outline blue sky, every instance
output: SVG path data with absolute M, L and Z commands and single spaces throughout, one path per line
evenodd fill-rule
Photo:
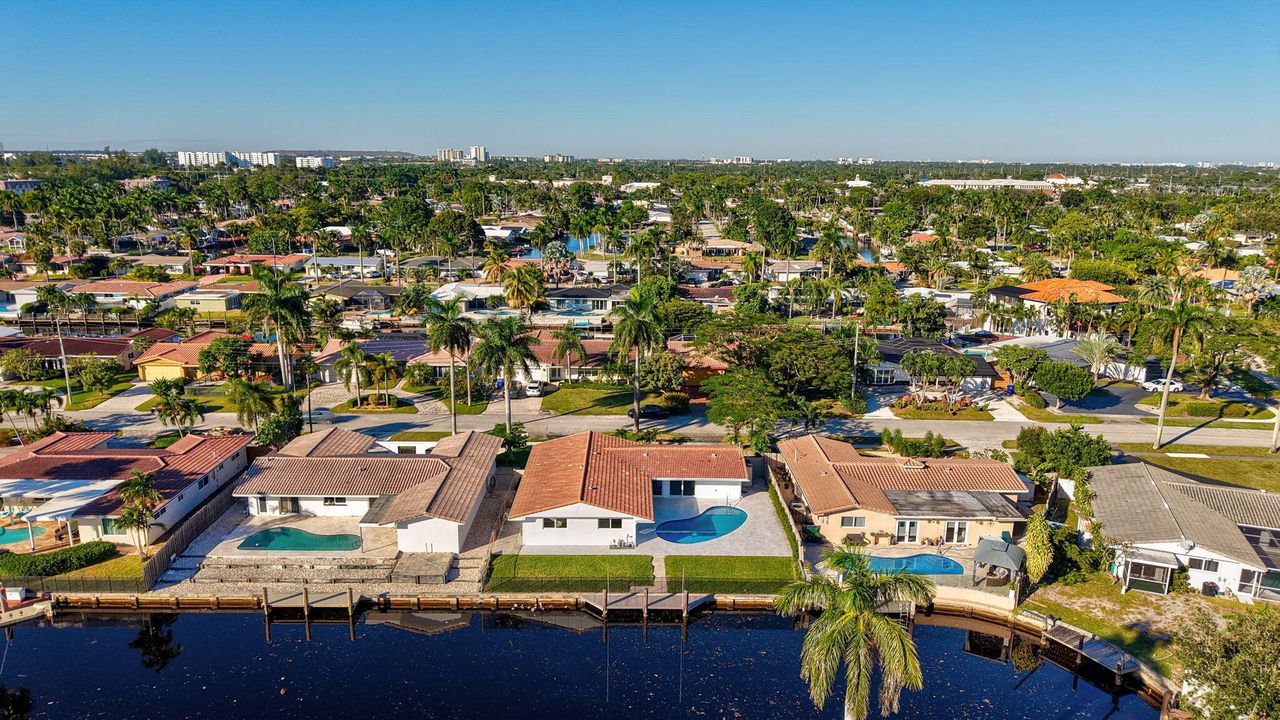
M 817 158 L 858 155 L 900 159 L 1069 161 L 1280 160 L 1280 2 L 996 1 L 698 2 L 458 2 L 83 2 L 0 0 L 5 36 L 0 140 L 7 148 L 252 149 L 293 148 L 396 149 L 422 153 L 483 143 L 495 154 L 569 153 L 581 156 Z

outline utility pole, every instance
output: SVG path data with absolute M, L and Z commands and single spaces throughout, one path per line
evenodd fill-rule
M 856 405 L 857 389 L 858 362 L 860 345 L 860 324 L 855 319 L 855 344 L 852 374 L 851 397 L 851 402 L 850 411 L 853 411 L 853 406 Z

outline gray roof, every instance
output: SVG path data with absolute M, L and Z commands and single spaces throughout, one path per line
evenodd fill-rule
M 933 518 L 975 519 L 1024 520 L 1024 516 L 1009 500 L 999 493 L 986 492 L 937 490 L 881 490 L 900 516 L 909 516 Z
M 1239 529 L 1238 524 L 1249 524 L 1235 518 L 1268 519 L 1267 513 L 1257 513 L 1278 499 L 1262 492 L 1200 483 L 1168 470 L 1142 462 L 1091 468 L 1090 486 L 1097 495 L 1094 501 L 1095 519 L 1102 523 L 1103 534 L 1111 539 L 1135 543 L 1190 541 L 1194 544 L 1256 567 L 1266 566 L 1263 557 Z

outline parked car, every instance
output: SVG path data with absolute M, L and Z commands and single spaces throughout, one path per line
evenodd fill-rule
M 543 382 L 538 380 L 532 380 L 526 384 L 525 392 L 527 397 L 541 397 L 545 390 L 545 386 Z
M 333 423 L 335 418 L 333 411 L 327 408 L 315 408 L 308 413 L 304 413 L 304 422 L 317 423 Z
M 1141 386 L 1144 390 L 1151 392 L 1163 392 L 1166 380 L 1162 379 L 1145 381 Z M 1185 386 L 1179 381 L 1174 380 L 1169 383 L 1169 388 L 1171 392 L 1182 392 Z
M 649 404 L 640 406 L 639 413 L 640 418 L 664 419 L 670 417 L 670 411 L 663 407 L 656 405 Z M 627 416 L 631 418 L 636 418 L 634 408 L 627 411 Z

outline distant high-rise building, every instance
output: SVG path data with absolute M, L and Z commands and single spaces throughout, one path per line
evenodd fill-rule
M 310 169 L 331 168 L 336 167 L 336 163 L 333 157 L 329 156 L 299 156 L 294 158 L 296 167 L 300 169 Z
M 489 154 L 485 146 L 471 146 L 469 149 L 469 159 L 479 162 L 486 162 L 489 158 Z
M 255 166 L 276 165 L 280 165 L 280 153 L 272 152 L 233 151 L 231 154 L 235 157 L 241 166 Z
M 255 152 L 239 151 L 233 152 L 223 151 L 219 152 L 203 151 L 178 151 L 178 164 L 185 167 L 196 166 L 213 166 L 224 164 L 234 167 L 243 167 L 265 165 L 279 165 L 280 155 L 274 152 Z
M 436 157 L 437 161 L 446 162 L 455 162 L 465 159 L 464 151 L 460 149 L 448 148 L 437 150 Z
M 733 164 L 738 164 L 749 165 L 754 163 L 754 158 L 750 156 L 735 156 L 732 161 Z
M 574 161 L 574 156 L 570 155 L 551 154 L 543 156 L 543 162 L 550 163 L 566 163 Z

